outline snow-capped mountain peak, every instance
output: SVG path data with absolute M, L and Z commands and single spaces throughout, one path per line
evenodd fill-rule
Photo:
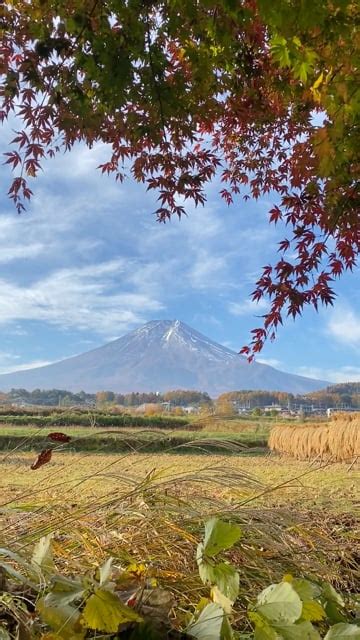
M 148 391 L 164 391 L 172 389 L 194 389 L 205 391 L 214 396 L 226 391 L 252 389 L 287 391 L 295 393 L 306 393 L 326 386 L 325 382 L 289 374 L 257 362 L 249 363 L 235 352 L 215 342 L 179 320 L 154 320 L 101 347 L 72 358 L 40 368 L 17 372 L 0 376 L 0 390 L 23 387 L 29 389 L 39 388 L 46 389 L 56 388 L 77 391 L 95 392 L 101 390 L 111 390 L 117 392 Z

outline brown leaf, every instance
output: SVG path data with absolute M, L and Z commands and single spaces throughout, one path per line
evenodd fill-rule
M 61 432 L 52 432 L 47 435 L 48 438 L 53 441 L 67 443 L 71 441 L 71 436 L 68 435 Z
M 36 470 L 42 466 L 50 461 L 52 456 L 52 449 L 43 449 L 38 456 L 37 460 L 30 466 L 31 470 Z

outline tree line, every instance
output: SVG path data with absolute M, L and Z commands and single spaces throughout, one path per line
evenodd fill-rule
M 360 383 L 355 383 L 349 382 L 329 386 L 324 389 L 303 395 L 295 394 L 284 392 L 274 392 L 258 390 L 249 390 L 235 391 L 222 394 L 217 400 L 217 403 L 234 403 L 245 408 L 263 407 L 274 404 L 284 407 L 297 405 L 312 406 L 317 406 L 320 408 L 336 407 L 344 405 L 354 408 L 360 408 Z
M 172 406 L 183 407 L 191 405 L 211 405 L 212 401 L 209 395 L 205 392 L 193 390 L 174 390 L 166 392 L 162 394 L 153 392 L 146 393 L 142 392 L 135 392 L 124 394 L 103 390 L 93 394 L 82 391 L 75 393 L 65 390 L 56 389 L 46 390 L 37 389 L 30 391 L 21 388 L 19 389 L 13 389 L 8 393 L 0 393 L 0 402 L 5 403 L 42 405 L 47 406 L 60 406 L 67 407 L 72 406 L 117 405 L 127 407 L 136 407 L 146 404 L 155 404 L 170 403 Z
M 17 404 L 66 407 L 73 406 L 110 406 L 137 407 L 148 404 L 161 406 L 168 403 L 173 407 L 202 406 L 211 410 L 222 405 L 237 405 L 249 409 L 271 405 L 279 405 L 283 407 L 297 405 L 309 406 L 314 405 L 322 408 L 335 407 L 345 405 L 355 408 L 360 408 L 360 383 L 350 382 L 331 385 L 324 389 L 304 395 L 296 395 L 292 393 L 260 390 L 240 390 L 221 394 L 217 399 L 213 399 L 205 392 L 194 390 L 172 390 L 164 393 L 144 392 L 133 392 L 124 394 L 103 390 L 93 394 L 82 391 L 75 393 L 59 389 L 43 390 L 37 389 L 30 391 L 23 389 L 13 389 L 8 393 L 0 393 L 0 402 L 4 404 Z

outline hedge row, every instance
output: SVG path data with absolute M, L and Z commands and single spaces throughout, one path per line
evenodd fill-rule
M 18 426 L 35 426 L 39 427 L 54 426 L 76 426 L 123 427 L 150 427 L 163 429 L 186 428 L 189 423 L 189 419 L 180 417 L 162 416 L 141 416 L 126 414 L 93 414 L 91 417 L 87 414 L 75 413 L 62 413 L 64 414 L 38 415 L 2 415 L 0 419 L 0 423 Z
M 98 453 L 116 453 L 130 450 L 145 453 L 167 452 L 180 453 L 219 453 L 233 455 L 242 455 L 248 453 L 254 455 L 254 448 L 260 453 L 266 450 L 267 444 L 266 438 L 254 436 L 252 440 L 247 440 L 245 446 L 240 439 L 232 438 L 230 442 L 223 439 L 204 440 L 200 438 L 194 439 L 185 435 L 178 436 L 174 435 L 157 438 L 136 437 L 133 433 L 128 435 L 120 432 L 118 436 L 94 436 L 75 438 L 69 443 L 59 448 L 69 452 L 79 452 L 84 451 Z M 0 451 L 11 451 L 16 449 L 16 453 L 20 451 L 31 451 L 38 452 L 44 449 L 60 446 L 50 442 L 46 437 L 35 436 L 28 439 L 21 436 L 0 436 Z

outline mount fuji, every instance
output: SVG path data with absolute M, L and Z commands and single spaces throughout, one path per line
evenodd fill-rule
M 72 391 L 94 392 L 104 390 L 125 393 L 133 391 L 164 391 L 174 389 L 195 389 L 208 392 L 212 397 L 231 390 L 272 390 L 302 394 L 317 390 L 326 386 L 326 382 L 286 373 L 267 365 L 256 362 L 249 364 L 247 360 L 233 351 L 215 342 L 178 320 L 161 320 L 151 322 L 101 347 L 47 366 L 0 375 L 0 390 L 6 391 L 12 388 L 24 388 L 28 390 L 57 388 Z

